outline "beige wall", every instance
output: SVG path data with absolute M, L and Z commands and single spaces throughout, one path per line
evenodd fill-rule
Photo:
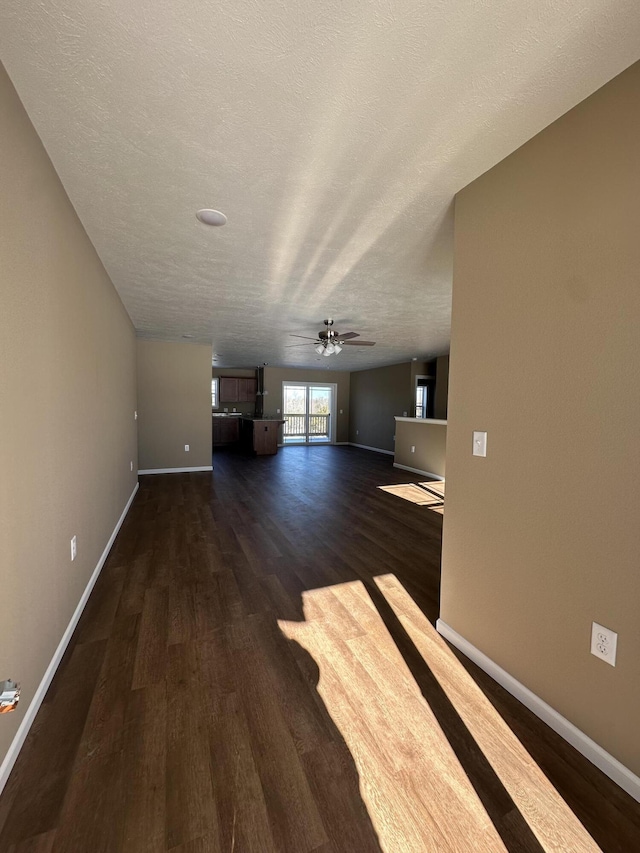
M 349 406 L 350 373 L 341 371 L 298 369 L 290 368 L 264 367 L 264 390 L 268 392 L 264 402 L 264 415 L 270 417 L 279 417 L 277 410 L 283 411 L 282 382 L 287 381 L 298 382 L 337 383 L 337 409 L 336 442 L 348 442 Z M 282 429 L 278 440 L 282 442 Z
M 417 469 L 444 478 L 445 474 L 446 425 L 420 420 L 409 421 L 397 421 L 394 463 Z M 411 452 L 411 446 L 415 447 L 415 452 Z
M 456 204 L 453 308 L 441 618 L 632 770 L 640 774 L 640 565 L 640 446 L 640 239 L 640 67 L 637 63 L 459 194 Z M 615 669 L 588 653 L 593 619 L 618 632 L 618 662 Z M 471 454 L 472 429 L 488 430 L 488 457 L 478 459 Z
M 213 349 L 207 345 L 137 339 L 139 470 L 176 469 L 212 466 L 211 358 Z M 190 450 L 186 453 L 184 445 L 189 445 Z
M 0 588 L 2 592 L 0 644 L 0 679 L 11 677 L 22 682 L 22 699 L 16 711 L 0 717 L 0 762 L 5 754 L 137 481 L 136 434 L 135 340 L 133 327 L 4 71 L 0 65 Z M 77 560 L 70 562 L 70 539 L 77 535 Z
M 351 373 L 351 406 L 349 436 L 349 442 L 394 452 L 395 416 L 411 415 L 414 410 L 412 379 L 412 362 Z

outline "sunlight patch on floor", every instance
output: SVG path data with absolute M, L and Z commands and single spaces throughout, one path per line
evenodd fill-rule
M 390 574 L 374 579 L 446 694 L 545 851 L 571 851 L 577 853 L 601 850 L 488 699 L 421 611 L 396 577 Z
M 388 493 L 404 499 L 421 506 L 426 506 L 431 510 L 442 515 L 444 511 L 445 481 L 429 481 L 421 483 L 410 483 L 378 486 L 377 488 Z
M 385 852 L 419 853 L 473 850 L 482 853 L 497 853 L 508 849 L 481 800 L 437 717 L 438 707 L 428 704 L 362 581 L 356 581 L 303 592 L 305 622 L 278 621 L 283 634 L 309 651 L 320 669 L 318 691 L 352 755 L 360 778 L 361 795 Z M 433 696 L 443 691 L 516 806 L 525 829 L 546 853 L 570 850 L 574 853 L 595 853 L 600 849 L 451 651 L 393 574 L 375 578 L 381 593 L 438 683 Z
M 425 702 L 409 670 L 361 582 L 352 582 L 303 593 L 306 622 L 278 622 L 285 636 L 303 646 L 315 660 L 321 673 L 317 690 L 352 754 L 360 779 L 361 794 L 384 851 L 388 853 L 443 853 L 450 850 L 472 850 L 484 853 L 498 853 L 506 849 L 429 706 Z

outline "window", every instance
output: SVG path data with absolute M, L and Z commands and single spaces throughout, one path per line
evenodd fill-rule
M 212 378 L 211 388 L 212 404 L 212 408 L 218 408 L 219 404 L 219 378 Z
M 428 418 L 429 388 L 426 384 L 422 385 L 418 384 L 416 388 L 415 418 Z

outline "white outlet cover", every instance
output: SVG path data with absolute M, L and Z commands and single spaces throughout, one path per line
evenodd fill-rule
M 70 544 L 71 556 L 71 560 L 74 561 L 77 555 L 77 537 L 74 535 L 71 540 Z
M 133 472 L 133 463 L 134 462 L 130 461 L 130 471 Z
M 411 446 L 410 451 L 411 449 L 411 453 L 415 453 L 415 446 Z
M 137 420 L 138 415 L 137 414 L 137 410 L 135 410 L 134 413 L 134 420 Z
M 190 446 L 189 444 L 185 444 L 184 448 L 185 450 L 185 452 L 189 452 L 190 448 Z
M 617 633 L 593 621 L 591 635 L 591 646 L 590 650 L 592 654 L 601 659 L 612 666 L 615 666 L 617 647 L 617 641 L 618 637 Z

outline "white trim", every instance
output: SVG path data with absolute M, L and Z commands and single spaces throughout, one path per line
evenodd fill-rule
M 439 475 L 426 471 L 394 462 L 394 467 L 414 473 L 421 475 L 427 476 L 439 481 L 443 481 L 446 479 Z
M 337 446 L 346 446 L 350 444 L 348 441 L 337 442 L 337 441 L 333 443 Z
M 640 778 L 545 702 L 465 639 L 439 618 L 436 624 L 437 631 L 535 714 L 638 802 L 640 802 Z
M 393 456 L 395 453 L 395 451 L 384 450 L 379 448 L 364 445 L 352 442 L 349 442 L 349 445 L 362 449 L 380 453 Z
M 139 469 L 137 474 L 142 475 L 172 473 L 206 472 L 213 470 L 213 466 L 200 466 L 196 467 L 172 468 L 150 469 Z
M 52 680 L 61 661 L 78 622 L 111 548 L 139 487 L 137 482 L 91 576 L 56 650 L 39 685 L 0 767 L 0 794 L 4 788 L 18 756 Z
M 422 418 L 410 417 L 398 416 L 394 416 L 395 422 L 409 422 L 422 424 L 437 425 L 447 425 L 447 420 L 435 419 Z

